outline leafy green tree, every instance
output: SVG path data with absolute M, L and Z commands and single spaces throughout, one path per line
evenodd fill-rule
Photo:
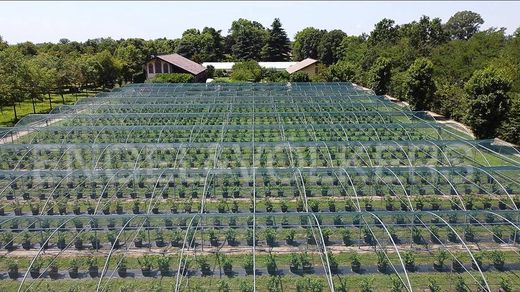
M 503 123 L 499 130 L 499 136 L 509 142 L 514 143 L 518 145 L 520 144 L 520 95 L 517 94 L 516 97 L 512 99 L 511 107 Z
M 489 67 L 485 69 L 476 71 L 468 82 L 466 83 L 465 88 L 468 94 L 468 109 L 466 119 L 467 123 L 471 128 L 478 139 L 487 138 L 492 138 L 496 136 L 496 132 L 502 121 L 504 116 L 508 112 L 510 105 L 510 98 L 507 93 L 511 88 L 511 81 L 505 78 L 502 74 L 492 67 Z
M 290 56 L 290 44 L 289 39 L 285 31 L 282 27 L 282 25 L 279 19 L 276 17 L 271 26 L 271 29 L 268 30 L 268 34 L 266 43 L 262 50 L 262 56 L 263 60 L 268 61 L 285 61 L 289 60 Z
M 328 67 L 327 81 L 353 81 L 354 77 L 356 74 L 356 69 L 354 65 L 347 61 L 340 61 Z
M 0 34 L 0 51 L 5 50 L 7 47 L 8 49 L 8 44 L 7 42 L 3 40 L 2 36 Z
M 410 45 L 413 48 L 422 56 L 428 56 L 433 48 L 448 41 L 449 37 L 445 31 L 440 18 L 435 18 L 431 20 L 426 16 L 422 16 L 418 22 L 414 22 L 401 26 L 400 30 L 403 36 L 407 37 Z
M 21 52 L 16 47 L 10 47 L 0 52 L 0 100 L 1 106 L 12 106 L 15 121 L 18 120 L 17 110 L 16 106 L 18 102 L 23 101 L 28 95 L 28 90 L 26 81 L 31 77 L 28 74 L 28 69 Z
M 374 29 L 370 34 L 369 39 L 370 44 L 374 45 L 379 44 L 391 44 L 396 42 L 398 38 L 398 34 L 399 26 L 395 25 L 395 21 L 390 19 L 385 18 L 375 24 Z
M 233 22 L 229 31 L 233 39 L 232 51 L 235 59 L 238 60 L 259 60 L 262 48 L 264 46 L 267 36 L 267 32 L 261 24 L 255 21 L 251 21 L 241 18 Z
M 436 88 L 433 78 L 433 64 L 427 58 L 419 58 L 413 63 L 407 71 L 406 82 L 405 80 L 406 98 L 413 110 L 426 110 L 430 108 Z
M 299 61 L 308 58 L 318 59 L 318 48 L 320 44 L 322 38 L 326 31 L 317 29 L 312 27 L 308 27 L 296 33 L 293 45 L 292 53 L 294 61 Z
M 447 31 L 452 39 L 465 40 L 471 38 L 474 34 L 478 32 L 480 27 L 484 22 L 480 14 L 470 11 L 461 11 L 456 13 L 449 19 L 445 25 Z
M 248 81 L 257 82 L 261 80 L 262 76 L 262 69 L 259 64 L 255 61 L 249 61 L 239 62 L 234 64 L 232 68 L 231 79 L 239 81 Z
M 122 68 L 122 64 L 120 60 L 112 56 L 109 51 L 105 50 L 92 56 L 92 58 L 96 64 L 95 67 L 97 78 L 97 84 L 103 88 L 111 88 L 117 83 Z
M 142 50 L 139 50 L 134 44 L 129 44 L 124 46 L 120 46 L 116 49 L 115 56 L 121 60 L 122 64 L 121 71 L 122 77 L 125 82 L 135 82 L 142 79 L 143 71 L 143 64 L 145 64 L 147 57 Z
M 376 60 L 370 71 L 370 83 L 371 87 L 377 95 L 382 95 L 387 93 L 389 85 L 391 78 L 391 60 L 387 58 L 381 57 Z
M 335 63 L 342 58 L 343 50 L 342 52 L 341 46 L 342 40 L 348 35 L 340 30 L 333 30 L 324 34 L 321 39 L 318 48 L 318 57 L 321 62 L 327 65 L 331 65 L 331 64 Z
M 304 72 L 297 72 L 292 74 L 291 74 L 289 79 L 290 79 L 291 82 L 309 82 L 310 80 L 309 75 Z

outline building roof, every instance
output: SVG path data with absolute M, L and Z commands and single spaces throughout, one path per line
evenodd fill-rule
M 298 62 L 258 62 L 259 66 L 263 68 L 270 69 L 283 70 L 297 63 Z M 205 67 L 212 65 L 215 69 L 226 70 L 231 70 L 235 62 L 205 62 L 201 65 Z
M 287 68 L 286 71 L 290 74 L 294 73 L 303 69 L 319 61 L 309 58 L 307 58 Z
M 168 55 L 159 55 L 155 57 L 158 58 L 162 60 L 178 67 L 194 75 L 197 75 L 201 73 L 207 69 L 203 66 L 197 63 L 178 54 L 170 54 Z

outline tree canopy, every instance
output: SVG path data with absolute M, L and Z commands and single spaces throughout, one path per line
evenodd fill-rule
M 285 31 L 282 27 L 280 20 L 277 17 L 273 22 L 270 29 L 268 30 L 268 34 L 267 38 L 266 43 L 262 50 L 262 59 L 266 61 L 286 61 L 290 59 L 290 42 Z

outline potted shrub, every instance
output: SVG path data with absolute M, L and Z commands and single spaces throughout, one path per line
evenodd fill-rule
M 119 239 L 117 239 L 117 233 L 114 231 L 112 231 L 107 234 L 107 239 L 111 244 L 111 245 L 114 249 L 118 249 L 120 245 L 119 243 Z
M 276 244 L 276 235 L 274 230 L 269 228 L 265 230 L 265 236 L 266 242 L 269 247 L 274 247 Z
M 266 212 L 272 212 L 273 210 L 273 206 L 272 202 L 268 199 L 266 197 L 265 202 L 265 206 Z
M 237 240 L 236 239 L 236 233 L 234 229 L 228 229 L 226 233 L 226 239 L 227 241 L 230 246 L 234 246 L 238 244 Z M 249 229 L 248 230 L 249 232 Z
M 464 271 L 464 267 L 461 262 L 456 259 L 453 259 L 452 262 L 452 268 L 454 271 L 459 273 Z
M 334 274 L 338 274 L 338 263 L 335 257 L 332 253 L 328 253 L 328 259 L 331 273 Z
M 296 242 L 294 240 L 295 236 L 295 232 L 296 233 L 294 229 L 290 229 L 292 230 L 289 230 L 286 236 L 286 239 L 285 240 L 288 245 L 292 245 Z
M 181 232 L 176 231 L 172 234 L 171 245 L 174 247 L 180 247 L 181 243 L 181 242 L 183 239 L 180 233 Z
M 310 256 L 306 253 L 308 252 L 303 252 L 305 253 L 300 254 L 300 261 L 302 268 L 303 273 L 312 273 L 313 271 L 312 262 Z
M 364 200 L 365 210 L 368 211 L 373 211 L 373 207 L 372 200 L 367 198 L 367 199 Z
M 238 213 L 239 211 L 239 206 L 237 201 L 234 201 L 233 200 L 232 205 L 231 209 L 232 213 Z
M 90 236 L 90 240 L 92 247 L 92 248 L 97 250 L 97 249 L 101 248 L 100 240 L 99 239 L 96 234 L 91 234 Z
M 311 211 L 314 212 L 319 212 L 320 210 L 320 206 L 318 201 L 314 200 L 312 200 L 309 205 L 310 205 Z
M 97 260 L 93 257 L 89 257 L 87 258 L 88 272 L 91 278 L 94 278 L 98 276 L 98 267 Z
M 415 202 L 415 206 L 417 210 L 423 210 L 424 206 L 424 202 L 422 198 L 420 197 L 416 197 Z
M 77 234 L 75 237 L 74 241 L 74 245 L 75 249 L 79 250 L 83 249 L 83 240 L 81 234 Z
M 404 255 L 404 259 L 406 271 L 407 270 L 411 272 L 414 272 L 416 268 L 415 263 L 415 257 L 412 252 L 407 252 Z
M 253 273 L 253 269 L 254 265 L 253 264 L 253 259 L 252 255 L 249 255 L 246 260 L 244 264 L 244 268 L 246 272 L 247 275 L 252 275 Z
M 127 275 L 127 270 L 126 259 L 122 257 L 118 262 L 119 262 L 119 264 L 117 268 L 117 273 L 119 276 L 120 277 L 125 278 Z
M 31 248 L 32 246 L 30 238 L 30 234 L 28 232 L 24 232 L 22 236 L 22 248 L 26 250 L 32 249 Z
M 353 211 L 353 205 L 351 200 L 350 199 L 346 201 L 345 206 L 345 211 L 349 211 L 347 212 Z
M 221 260 L 223 268 L 224 274 L 227 276 L 232 276 L 232 261 L 227 256 L 223 255 L 221 256 Z
M 493 250 L 490 255 L 494 268 L 500 271 L 504 271 L 505 269 L 505 256 L 503 252 L 501 251 Z
M 383 273 L 387 273 L 389 263 L 384 252 L 380 251 L 378 251 L 377 254 L 377 267 L 379 272 Z
M 288 205 L 286 200 L 282 200 L 281 203 L 281 210 L 284 214 L 285 213 L 288 211 Z
M 170 275 L 170 262 L 171 258 L 167 256 L 163 255 L 157 259 L 157 265 L 159 270 L 161 274 L 161 276 L 165 276 Z M 186 262 L 186 266 L 188 265 Z
M 18 263 L 15 261 L 11 259 L 7 259 L 8 261 L 8 277 L 11 279 L 17 279 L 19 275 L 18 274 Z
M 49 277 L 52 279 L 57 279 L 59 278 L 58 265 L 56 261 L 54 259 L 54 261 L 50 263 L 49 268 Z
M 361 271 L 361 265 L 359 257 L 357 254 L 354 254 L 351 258 L 351 267 L 352 271 L 356 273 L 360 273 Z
M 208 234 L 210 243 L 211 246 L 215 247 L 219 245 L 218 238 L 215 233 L 215 230 L 211 229 L 210 230 Z
M 394 199 L 390 196 L 386 196 L 385 199 L 385 207 L 387 211 L 393 211 L 394 209 L 394 204 L 393 206 Z
M 196 260 L 202 275 L 202 276 L 206 276 L 211 274 L 211 268 L 206 257 L 204 256 L 198 256 Z
M 151 257 L 147 255 L 146 255 L 141 258 L 138 258 L 138 262 L 141 268 L 141 271 L 144 277 L 151 277 L 152 275 L 153 262 Z
M 503 236 L 503 234 L 501 230 L 498 226 L 494 226 L 492 229 L 493 235 L 493 241 L 497 243 L 504 243 Z
M 64 236 L 63 232 L 58 232 L 58 234 L 57 247 L 62 250 L 66 248 L 65 236 Z
M 143 241 L 145 237 L 145 234 L 143 230 L 140 230 L 137 234 L 134 240 L 134 246 L 137 248 L 141 248 L 145 245 L 143 245 Z
M 158 229 L 156 232 L 155 241 L 157 247 L 165 247 L 166 245 L 163 234 L 162 230 Z
M 299 273 L 300 265 L 300 258 L 298 254 L 296 253 L 291 253 L 290 256 L 290 271 L 293 273 Z
M 482 269 L 482 261 L 483 257 L 481 253 L 475 253 L 474 256 L 474 260 L 472 260 L 472 267 L 475 271 L 476 270 Z
M 269 275 L 276 275 L 277 273 L 277 266 L 276 261 L 274 257 L 270 252 L 267 259 L 267 270 Z
M 329 200 L 328 202 L 328 206 L 329 212 L 336 212 L 336 205 L 334 201 L 333 200 Z
M 70 263 L 68 271 L 70 278 L 72 278 L 74 279 L 79 277 L 79 271 L 78 273 L 79 268 L 79 264 L 77 259 L 75 258 L 73 258 Z
M 134 200 L 132 210 L 133 214 L 139 214 L 140 212 L 140 204 L 139 200 Z
M 40 269 L 42 265 L 41 261 L 37 260 L 35 261 L 34 261 L 32 266 L 31 267 L 29 271 L 30 273 L 31 278 L 35 279 L 39 277 L 40 275 Z

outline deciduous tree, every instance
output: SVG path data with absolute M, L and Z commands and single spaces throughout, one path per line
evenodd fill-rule
M 466 117 L 467 124 L 469 125 L 478 139 L 487 138 L 492 138 L 496 136 L 496 131 L 499 127 L 504 116 L 508 112 L 510 105 L 510 99 L 507 92 L 511 89 L 511 81 L 506 78 L 495 68 L 489 67 L 485 69 L 476 71 L 466 84 L 465 88 L 468 94 L 468 109 Z
M 470 11 L 461 11 L 456 13 L 447 21 L 446 26 L 446 31 L 448 32 L 452 39 L 466 40 L 472 37 L 476 33 L 478 32 L 480 27 L 484 22 L 480 14 Z
M 433 78 L 433 64 L 427 58 L 419 58 L 413 63 L 407 71 L 406 82 L 405 80 L 406 98 L 413 110 L 426 110 L 430 108 L 436 88 Z

